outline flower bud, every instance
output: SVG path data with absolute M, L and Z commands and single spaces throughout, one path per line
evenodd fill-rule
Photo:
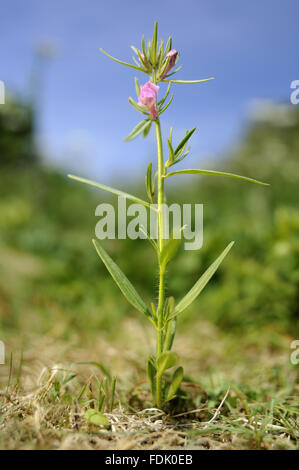
M 169 62 L 167 67 L 162 76 L 161 79 L 164 79 L 169 72 L 174 66 L 178 55 L 178 51 L 174 49 L 171 49 L 166 55 L 166 61 L 168 57 L 169 58 Z
M 138 99 L 138 105 L 146 107 L 149 111 L 152 118 L 152 119 L 156 119 L 157 115 L 157 109 L 156 105 L 158 93 L 160 87 L 154 84 L 150 81 L 149 81 L 140 87 L 140 93 Z

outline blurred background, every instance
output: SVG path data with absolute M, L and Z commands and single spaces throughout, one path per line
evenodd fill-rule
M 175 99 L 163 119 L 164 131 L 174 126 L 174 138 L 178 141 L 187 130 L 197 125 L 187 166 L 232 171 L 269 182 L 270 188 L 214 177 L 176 178 L 176 190 L 169 184 L 169 201 L 204 203 L 204 244 L 200 252 L 181 252 L 169 267 L 168 292 L 178 299 L 186 293 L 202 272 L 232 239 L 237 241 L 233 249 L 202 295 L 181 319 L 182 331 L 204 322 L 237 339 L 250 335 L 262 338 L 263 332 L 270 333 L 274 345 L 277 337 L 295 338 L 298 333 L 299 299 L 299 106 L 290 104 L 291 82 L 299 78 L 297 58 L 299 5 L 297 1 L 266 0 L 262 2 L 169 0 L 143 5 L 139 2 L 65 0 L 48 2 L 10 0 L 3 6 L 0 21 L 1 80 L 6 84 L 6 101 L 0 108 L 0 340 L 15 332 L 24 343 L 33 333 L 66 339 L 74 335 L 80 338 L 105 332 L 113 337 L 120 329 L 124 318 L 134 320 L 140 316 L 124 300 L 95 253 L 90 241 L 96 224 L 95 207 L 109 196 L 66 179 L 68 171 L 145 196 L 144 175 L 149 159 L 155 159 L 154 135 L 125 144 L 122 140 L 139 120 L 137 113 L 128 105 L 127 98 L 134 95 L 134 72 L 111 61 L 98 52 L 100 47 L 126 61 L 131 61 L 130 44 L 139 47 L 142 35 L 151 37 L 154 20 L 159 20 L 159 37 L 173 36 L 173 46 L 179 50 L 182 69 L 176 78 L 199 79 L 214 76 L 214 81 L 192 86 L 174 85 Z M 154 255 L 146 241 L 113 240 L 105 242 L 108 251 L 148 301 L 157 295 L 157 269 Z

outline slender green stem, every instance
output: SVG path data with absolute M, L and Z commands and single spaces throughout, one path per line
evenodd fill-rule
M 158 244 L 160 253 L 162 252 L 164 244 L 163 208 L 164 198 L 164 180 L 163 175 L 164 171 L 163 152 L 161 130 L 159 119 L 155 120 L 156 131 L 158 162 Z M 165 297 L 165 268 L 160 265 L 159 280 L 158 318 L 157 327 L 157 352 L 156 350 L 157 357 L 162 353 L 163 347 L 163 316 Z M 162 377 L 157 375 L 156 386 L 156 405 L 160 408 L 162 404 Z
M 157 145 L 158 161 L 158 210 L 159 212 L 158 223 L 159 230 L 158 235 L 160 252 L 163 248 L 164 243 L 163 234 L 163 216 L 162 205 L 164 202 L 164 180 L 163 176 L 164 172 L 163 151 L 162 142 L 161 129 L 159 119 L 155 120 L 156 132 Z

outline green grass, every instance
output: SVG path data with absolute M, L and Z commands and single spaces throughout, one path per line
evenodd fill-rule
M 21 370 L 18 350 L 19 340 L 14 336 L 8 338 L 8 343 L 14 351 L 10 382 L 6 383 L 11 363 L 1 367 L 0 424 L 0 447 L 14 449 L 54 449 L 58 448 L 127 449 L 296 449 L 298 440 L 298 385 L 296 366 L 291 365 L 287 353 L 289 340 L 284 336 L 263 331 L 260 340 L 250 334 L 243 337 L 241 342 L 232 334 L 225 334 L 209 323 L 197 323 L 192 331 L 185 331 L 179 336 L 175 348 L 179 353 L 186 369 L 186 381 L 191 379 L 199 384 L 200 388 L 185 387 L 193 401 L 185 415 L 183 408 L 171 416 L 151 409 L 149 386 L 144 380 L 145 373 L 143 365 L 154 338 L 149 330 L 144 331 L 136 320 L 124 320 L 114 340 L 107 335 L 100 333 L 84 344 L 76 338 L 66 342 L 58 339 L 51 335 L 31 337 L 31 347 L 25 348 Z M 109 426 L 99 426 L 92 423 L 85 417 L 88 409 L 103 412 L 109 422 Z M 111 398 L 111 374 L 117 374 L 116 394 Z M 103 361 L 91 365 L 90 361 Z M 130 346 L 135 340 L 135 348 Z

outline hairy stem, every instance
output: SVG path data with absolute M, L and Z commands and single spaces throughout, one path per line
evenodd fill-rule
M 163 216 L 164 190 L 164 183 L 163 172 L 164 170 L 163 153 L 161 130 L 159 119 L 155 121 L 157 143 L 158 163 L 158 235 L 158 244 L 160 253 L 162 252 L 164 244 L 163 223 L 164 225 Z M 165 297 L 165 270 L 160 264 L 159 271 L 159 295 L 158 306 L 157 351 L 156 350 L 157 357 L 162 353 L 163 347 L 163 316 Z M 162 380 L 161 376 L 157 376 L 156 387 L 156 405 L 160 408 L 162 404 Z

